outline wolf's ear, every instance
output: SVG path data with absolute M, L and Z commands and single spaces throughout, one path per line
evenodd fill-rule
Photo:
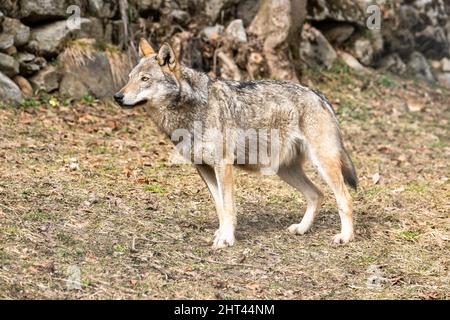
M 158 53 L 157 58 L 158 62 L 160 66 L 167 66 L 171 72 L 176 71 L 178 64 L 178 62 L 174 52 L 170 45 L 167 43 L 163 43 Z
M 140 58 L 151 55 L 152 54 L 156 52 L 154 50 L 145 38 L 141 38 L 140 40 L 139 47 L 139 56 Z

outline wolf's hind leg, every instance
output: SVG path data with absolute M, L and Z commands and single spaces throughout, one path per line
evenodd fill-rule
M 341 232 L 333 237 L 333 241 L 338 244 L 345 244 L 354 239 L 354 233 L 352 213 L 352 201 L 351 196 L 345 184 L 339 154 L 334 154 L 325 149 L 316 150 L 312 159 L 313 163 L 317 168 L 326 182 L 332 190 L 335 196 L 337 202 L 341 224 Z
M 291 234 L 303 234 L 310 229 L 319 211 L 323 196 L 321 192 L 308 178 L 304 172 L 302 166 L 302 161 L 292 163 L 288 166 L 281 166 L 278 172 L 279 177 L 293 187 L 300 191 L 305 196 L 307 203 L 307 208 L 302 220 L 299 224 L 292 224 L 288 229 Z

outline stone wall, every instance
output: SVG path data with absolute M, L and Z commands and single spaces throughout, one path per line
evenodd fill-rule
M 270 77 L 297 80 L 303 69 L 315 66 L 330 68 L 336 59 L 341 58 L 355 69 L 378 68 L 400 75 L 420 77 L 429 82 L 437 81 L 450 86 L 450 4 L 445 0 L 280 0 L 276 1 L 256 0 L 7 0 L 0 0 L 0 99 L 18 103 L 25 97 L 41 92 L 66 94 L 77 97 L 89 94 L 102 98 L 110 95 L 125 82 L 127 72 L 136 60 L 136 42 L 141 37 L 147 37 L 155 47 L 163 41 L 170 41 L 183 63 L 217 76 L 237 79 Z M 368 17 L 367 6 L 374 3 L 380 7 L 383 19 L 380 30 L 369 30 L 366 25 Z M 68 23 L 73 12 L 66 11 L 73 4 L 80 9 L 79 29 L 71 29 Z

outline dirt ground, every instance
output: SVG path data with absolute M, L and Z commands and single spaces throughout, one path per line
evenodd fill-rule
M 172 143 L 163 137 L 140 109 L 125 111 L 111 104 L 93 100 L 88 96 L 78 103 L 49 96 L 40 100 L 29 100 L 19 108 L 4 106 L 0 109 L 0 299 L 28 298 L 145 299 L 244 299 L 450 299 L 449 136 L 448 132 L 450 95 L 445 89 L 398 79 L 392 75 L 354 74 L 338 63 L 328 72 L 311 71 L 304 75 L 304 83 L 322 90 L 330 99 L 338 113 L 346 145 L 354 159 L 360 182 L 359 191 L 353 192 L 356 240 L 345 247 L 332 244 L 332 236 L 339 231 L 339 218 L 332 193 L 310 167 L 307 172 L 326 194 L 325 203 L 311 232 L 302 236 L 292 236 L 285 229 L 293 223 L 298 223 L 305 209 L 305 200 L 301 195 L 275 177 L 259 177 L 236 171 L 238 217 L 237 242 L 234 247 L 218 251 L 210 249 L 212 236 L 218 225 L 213 202 L 193 166 L 168 164 Z

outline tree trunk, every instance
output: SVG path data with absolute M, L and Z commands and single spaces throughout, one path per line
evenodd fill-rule
M 298 76 L 300 71 L 299 51 L 300 37 L 302 28 L 306 15 L 306 0 L 263 0 L 257 14 L 249 27 L 249 33 L 254 36 L 261 47 L 264 56 L 268 66 L 270 77 L 282 80 L 287 80 L 298 81 Z

